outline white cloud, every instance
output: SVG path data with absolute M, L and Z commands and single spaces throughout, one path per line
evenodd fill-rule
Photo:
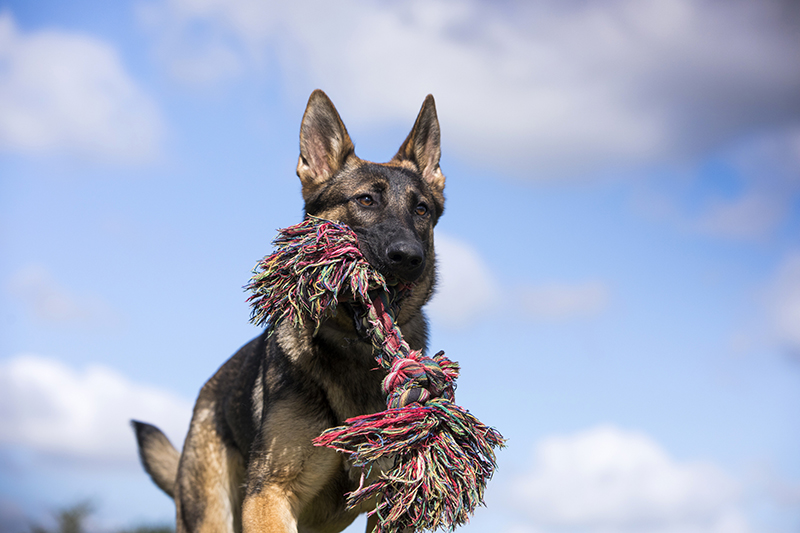
M 52 30 L 24 33 L 18 29 L 11 14 L 7 11 L 0 14 L 0 150 L 31 154 L 67 153 L 104 161 L 131 162 L 150 159 L 157 154 L 162 135 L 162 121 L 155 105 L 126 71 L 116 51 L 107 43 L 81 34 Z
M 231 23 L 239 23 L 237 27 L 243 39 L 250 33 L 246 29 L 247 22 L 270 20 L 262 13 L 258 16 L 248 16 L 242 6 L 248 3 L 234 0 L 227 4 L 215 2 L 189 2 L 179 1 L 162 8 L 156 4 L 137 4 L 138 17 L 145 26 L 156 33 L 156 56 L 165 66 L 173 78 L 186 83 L 208 84 L 239 76 L 243 71 L 245 59 L 242 55 L 245 51 L 225 37 L 225 33 L 231 30 Z M 268 7 L 267 2 L 250 2 L 253 8 Z M 205 18 L 207 23 L 201 23 Z
M 522 287 L 518 291 L 520 304 L 523 310 L 536 319 L 545 320 L 566 320 L 578 318 L 595 316 L 605 310 L 609 303 L 611 295 L 609 287 L 604 283 L 597 281 L 570 284 L 566 283 L 552 283 Z
M 520 315 L 538 321 L 565 321 L 595 316 L 607 309 L 611 296 L 611 290 L 605 283 L 598 281 L 575 283 L 553 282 L 512 287 L 501 284 L 477 249 L 467 242 L 437 231 L 436 238 L 436 252 L 438 275 L 437 291 L 427 307 L 435 325 L 453 328 L 466 327 L 478 319 L 494 312 L 502 305 L 520 311 Z
M 29 265 L 16 272 L 6 284 L 9 292 L 23 302 L 38 320 L 52 324 L 86 326 L 90 327 L 99 326 L 107 327 L 119 325 L 121 318 L 106 301 L 94 295 L 78 294 L 62 286 L 48 269 L 41 265 Z
M 780 344 L 794 353 L 800 354 L 800 252 L 795 252 L 785 257 L 779 266 L 777 273 L 767 292 L 768 311 L 772 325 L 773 333 Z
M 445 138 L 453 141 L 462 154 L 493 165 L 506 164 L 521 176 L 537 177 L 569 172 L 607 171 L 621 166 L 680 160 L 723 145 L 754 128 L 797 123 L 800 113 L 800 61 L 796 54 L 797 14 L 781 2 L 725 2 L 678 0 L 508 3 L 444 0 L 420 0 L 408 2 L 261 2 L 257 0 L 168 0 L 141 4 L 142 19 L 156 32 L 159 48 L 168 50 L 166 59 L 178 77 L 190 77 L 198 63 L 208 68 L 194 77 L 207 82 L 263 67 L 266 58 L 273 59 L 287 80 L 287 88 L 321 86 L 354 118 L 361 121 L 410 120 L 426 92 L 437 95 Z
M 515 490 L 520 508 L 526 512 L 530 521 L 530 528 L 550 531 L 577 530 L 593 533 L 629 532 L 736 533 L 749 531 L 749 527 L 737 507 L 740 488 L 738 484 L 713 464 L 675 461 L 655 441 L 641 433 L 621 430 L 611 426 L 602 426 L 568 436 L 554 436 L 543 439 L 537 447 L 532 470 L 519 478 Z
M 731 201 L 715 201 L 707 209 L 695 222 L 697 229 L 702 233 L 717 236 L 750 240 L 757 239 L 770 235 L 775 228 L 783 221 L 789 207 L 784 196 L 770 192 L 752 192 Z
M 450 236 L 437 232 L 436 237 L 436 254 L 438 274 L 437 292 L 426 308 L 436 324 L 451 327 L 465 326 L 485 313 L 491 312 L 500 299 L 500 288 L 491 271 L 476 249 L 469 244 Z
M 166 391 L 132 382 L 110 368 L 94 364 L 78 372 L 55 359 L 25 353 L 0 362 L 0 442 L 22 445 L 40 452 L 75 458 L 135 460 L 136 454 L 135 438 L 128 421 L 132 418 L 155 423 L 170 436 L 182 438 L 186 432 L 191 414 L 191 402 Z

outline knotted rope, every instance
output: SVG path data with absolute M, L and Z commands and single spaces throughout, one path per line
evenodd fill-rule
M 251 322 L 272 328 L 285 319 L 299 328 L 311 324 L 316 330 L 324 318 L 334 311 L 341 298 L 363 313 L 358 317 L 374 348 L 376 360 L 388 372 L 382 384 L 387 400 L 387 411 L 350 418 L 342 426 L 328 429 L 313 441 L 316 446 L 326 446 L 350 455 L 353 465 L 363 468 L 359 488 L 346 496 L 350 508 L 376 496 L 377 533 L 394 533 L 409 527 L 431 530 L 443 527 L 453 529 L 467 521 L 477 505 L 482 505 L 485 486 L 497 465 L 493 448 L 504 445 L 503 436 L 454 403 L 455 382 L 459 372 L 458 364 L 446 358 L 441 350 L 431 358 L 409 347 L 395 321 L 392 302 L 413 288 L 388 285 L 384 277 L 368 263 L 360 251 L 356 234 L 347 226 L 309 216 L 303 222 L 282 230 L 274 242 L 277 251 L 258 262 L 247 288 L 254 293 L 247 300 L 252 306 Z M 365 485 L 372 463 L 386 458 L 395 465 L 369 484 Z

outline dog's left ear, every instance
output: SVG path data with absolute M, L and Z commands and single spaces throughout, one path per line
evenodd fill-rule
M 445 178 L 439 166 L 439 162 L 441 154 L 440 143 L 440 130 L 433 96 L 429 94 L 424 101 L 415 123 L 411 131 L 392 161 L 409 161 L 415 164 L 420 173 L 433 190 L 441 194 L 445 184 Z

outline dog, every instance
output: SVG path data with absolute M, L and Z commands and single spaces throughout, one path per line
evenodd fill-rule
M 377 366 L 370 341 L 359 333 L 352 309 L 344 303 L 315 330 L 298 328 L 287 322 L 275 325 L 271 335 L 266 331 L 232 356 L 200 390 L 182 453 L 178 452 L 158 428 L 133 420 L 142 464 L 156 485 L 174 499 L 176 507 L 176 532 L 336 533 L 347 527 L 359 514 L 374 509 L 374 500 L 348 511 L 344 494 L 357 488 L 361 470 L 351 466 L 346 456 L 329 448 L 312 446 L 312 438 L 354 416 L 383 411 L 386 406 L 380 384 L 386 373 Z M 427 95 L 412 129 L 395 156 L 388 163 L 376 164 L 355 156 L 354 145 L 334 105 L 325 93 L 316 89 L 309 98 L 300 129 L 300 154 L 297 168 L 306 214 L 349 225 L 357 235 L 362 255 L 389 280 L 413 285 L 413 290 L 398 303 L 396 320 L 411 349 L 424 350 L 427 344 L 427 321 L 421 309 L 432 295 L 436 278 L 433 230 L 444 209 L 444 176 L 440 168 L 440 130 L 433 96 Z M 367 532 L 372 531 L 378 520 L 374 515 L 368 519 Z

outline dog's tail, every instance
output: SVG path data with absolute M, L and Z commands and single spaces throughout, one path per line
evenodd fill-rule
M 140 459 L 144 468 L 155 484 L 171 497 L 174 498 L 174 492 L 178 469 L 180 454 L 164 434 L 155 426 L 135 420 L 130 420 L 136 434 Z

